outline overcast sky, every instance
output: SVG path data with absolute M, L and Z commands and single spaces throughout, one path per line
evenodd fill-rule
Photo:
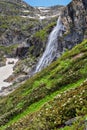
M 32 6 L 46 6 L 59 5 L 66 5 L 72 0 L 23 0 Z

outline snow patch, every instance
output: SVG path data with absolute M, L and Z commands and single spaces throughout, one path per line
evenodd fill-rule
M 28 10 L 23 10 L 23 12 L 31 12 Z
M 43 13 L 47 13 L 51 10 L 47 9 L 40 9 L 40 12 Z
M 39 10 L 43 10 L 50 9 L 49 7 L 38 7 Z
M 28 15 L 29 16 L 23 16 L 23 15 L 20 17 L 25 18 L 30 18 L 35 19 L 35 17 L 32 17 Z
M 13 84 L 8 82 L 3 81 L 6 80 L 11 74 L 12 76 L 13 70 L 13 68 L 18 60 L 19 59 L 11 58 L 7 58 L 6 63 L 6 65 L 2 67 L 0 67 L 0 91 L 2 87 L 7 87 L 11 85 Z M 10 63 L 13 62 L 12 64 Z

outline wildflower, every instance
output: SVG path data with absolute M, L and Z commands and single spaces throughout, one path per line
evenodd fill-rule
M 86 90 L 81 91 L 84 93 L 85 91 Z
M 77 97 L 75 96 L 74 94 L 73 98 Z
M 81 105 L 83 102 L 84 101 L 80 101 Z
M 66 103 L 62 105 L 63 107 L 67 104 Z
M 55 110 L 52 111 L 55 112 Z
M 77 103 L 77 101 L 74 102 Z
M 53 123 L 56 124 L 56 121 Z
M 78 100 L 82 101 L 84 99 L 81 98 Z
M 48 111 L 48 108 L 46 108 L 46 111 Z

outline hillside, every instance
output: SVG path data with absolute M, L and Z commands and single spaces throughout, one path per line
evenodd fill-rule
M 58 17 L 63 6 L 59 6 L 46 8 L 36 7 L 32 7 L 24 2 L 25 1 L 19 0 L 0 0 L 0 55 L 0 66 L 2 66 L 5 64 L 5 60 L 4 55 L 6 55 L 9 57 L 14 57 L 16 56 L 16 49 L 19 48 L 19 49 L 24 47 L 24 50 L 21 49 L 22 51 L 19 51 L 19 53 L 17 53 L 18 56 L 21 57 L 25 56 L 25 52 L 28 50 L 29 52 L 28 58 L 29 57 L 32 61 L 31 56 L 33 57 L 34 56 L 35 58 L 34 63 L 36 63 L 35 61 L 37 56 L 40 55 L 41 52 L 42 54 L 41 49 L 38 55 L 37 52 L 37 50 L 42 48 L 45 47 L 46 42 L 47 38 L 44 42 L 40 40 L 37 40 L 37 37 L 33 38 L 33 35 L 38 31 L 49 25 L 51 23 L 56 21 Z M 30 48 L 28 47 L 30 49 L 26 49 L 25 45 L 28 44 L 29 47 L 30 45 Z M 34 44 L 34 40 L 35 42 L 36 40 L 37 48 L 34 47 L 36 47 Z M 50 31 L 46 33 L 49 35 Z M 24 52 L 22 54 L 21 52 L 23 51 Z M 33 55 L 32 53 L 33 50 Z M 29 69 L 29 64 L 28 67 Z M 35 48 L 35 50 L 33 49 Z M 31 63 L 32 65 L 32 62 Z
M 18 48 L 22 50 L 16 54 L 20 57 L 24 57 L 25 59 L 25 52 L 28 52 L 28 56 L 27 54 L 26 59 L 27 61 L 31 61 L 30 66 L 29 64 L 25 64 L 26 61 L 24 59 L 19 62 L 19 66 L 18 69 L 24 73 L 29 73 L 29 70 L 33 69 L 32 68 L 31 66 L 33 66 L 34 67 L 44 51 L 46 44 L 48 40 L 48 37 L 50 33 L 56 24 L 59 15 L 62 11 L 62 21 L 66 28 L 66 31 L 62 37 L 58 38 L 58 50 L 60 54 L 61 55 L 66 49 L 70 49 L 77 44 L 81 42 L 85 38 L 87 38 L 87 20 L 86 16 L 87 12 L 86 0 L 77 1 L 73 0 L 70 4 L 65 7 L 61 6 L 47 7 L 49 8 L 39 7 L 32 7 L 21 0 L 0 0 L 0 55 L 0 66 L 1 66 L 6 63 L 5 62 L 4 55 L 11 56 L 9 57 L 15 56 L 16 50 Z M 25 65 L 27 69 L 29 67 L 28 72 L 24 69 Z M 29 50 L 28 48 L 27 50 L 25 46 L 27 43 L 28 45 Z M 20 66 L 22 62 L 24 66 Z M 24 47 L 24 51 L 22 48 Z M 6 49 L 1 49 L 4 48 Z M 33 63 L 32 61 L 33 58 Z
M 86 103 L 87 95 L 87 71 L 86 73 L 87 65 L 87 39 L 80 44 L 75 47 L 70 51 L 65 52 L 62 56 L 61 58 L 60 58 L 45 69 L 31 78 L 22 85 L 11 94 L 5 97 L 1 97 L 0 102 L 0 125 L 1 125 L 0 129 L 3 130 L 18 130 L 19 128 L 22 130 L 32 130 L 41 129 L 45 130 L 54 129 L 58 129 L 61 127 L 65 126 L 65 122 L 75 117 L 85 117 L 87 113 L 87 101 Z
M 57 49 L 60 56 L 64 51 L 68 49 L 69 50 L 73 48 L 76 45 L 82 42 L 84 40 L 82 39 L 87 39 L 87 17 L 86 19 L 87 13 L 87 9 L 86 2 L 85 0 L 81 1 L 77 0 L 78 1 L 74 0 L 64 8 L 62 10 L 60 7 L 59 9 L 61 9 L 62 17 L 62 21 L 66 29 L 66 30 L 62 36 L 63 37 L 58 37 L 58 47 Z M 42 25 L 46 25 L 43 28 L 38 31 L 36 31 L 34 35 L 32 35 L 29 39 L 28 37 L 28 41 L 27 41 L 30 47 L 29 50 L 30 55 L 31 53 L 31 57 L 29 59 L 27 58 L 25 62 L 25 59 L 20 62 L 20 66 L 18 66 L 18 68 L 21 72 L 23 69 L 23 73 L 25 71 L 24 67 L 25 65 L 27 69 L 29 66 L 30 70 L 31 70 L 31 66 L 33 66 L 32 68 L 35 68 L 36 64 L 39 60 L 43 53 L 47 44 L 48 38 L 49 35 L 55 26 L 57 22 L 57 17 L 56 17 L 52 19 L 51 20 L 49 24 L 48 22 L 44 24 L 45 20 L 45 19 L 43 20 Z M 52 8 L 57 15 L 58 13 L 59 15 L 60 11 L 58 12 L 58 7 L 52 7 Z M 32 56 L 33 62 L 29 63 L 32 65 L 27 64 L 29 60 Z M 40 10 L 45 11 L 43 10 L 47 11 L 47 8 L 46 10 L 42 8 L 42 10 L 40 7 Z M 21 64 L 22 62 L 24 65 L 24 66 Z M 30 72 L 32 72 L 31 71 L 27 71 Z M 43 11 L 42 13 L 44 14 Z M 45 13 L 47 14 L 46 11 Z M 48 18 L 47 20 L 49 20 Z
M 56 23 L 56 21 L 58 17 L 63 6 L 56 6 L 47 8 L 43 7 L 32 7 L 21 0 L 0 0 L 0 67 L 4 66 L 6 63 L 6 57 L 12 58 L 19 57 L 19 60 L 17 64 L 14 68 L 14 74 L 8 79 L 7 80 L 14 83 L 14 84 L 19 83 L 20 83 L 20 80 L 24 81 L 31 71 L 32 68 L 35 68 L 36 64 L 38 61 L 38 60 L 42 54 L 46 46 L 47 40 L 49 35 Z M 43 34 L 43 29 L 44 31 L 44 35 L 45 35 L 43 40 L 39 38 L 38 38 L 37 34 L 39 34 L 40 29 Z M 1 96 L 1 92 L 0 90 L 0 94 Z M 27 44 L 27 48 L 26 46 Z
M 60 5 L 49 7 L 33 7 L 29 5 L 22 0 L 0 0 L 0 78 L 0 83 L 1 87 L 0 88 L 0 130 L 86 130 L 87 124 L 87 0 L 73 0 L 66 6 L 58 6 Z M 3 78 L 8 72 L 12 72 L 7 79 Z M 11 84 L 10 86 L 3 85 L 5 82 Z M 41 68 L 37 69 L 38 63 Z
M 40 8 L 32 7 L 23 1 L 21 0 L 0 0 L 0 31 L 0 45 L 4 45 L 15 44 L 22 44 L 24 42 L 26 43 L 27 38 L 29 38 L 30 34 L 32 35 L 34 33 L 42 28 L 43 28 L 45 21 L 42 24 L 40 20 L 45 19 L 39 17 L 46 17 L 50 16 L 51 17 L 46 19 L 46 21 L 50 21 L 52 17 L 51 16 L 54 16 L 53 18 L 58 17 L 60 12 L 63 7 L 64 6 L 60 6 L 45 8 L 43 8 L 43 10 L 39 7 Z M 47 11 L 45 14 L 46 9 Z

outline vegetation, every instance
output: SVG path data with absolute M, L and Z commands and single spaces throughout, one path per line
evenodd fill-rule
M 1 51 L 5 52 L 3 53 L 7 55 L 8 53 L 9 55 L 13 53 L 13 52 L 18 46 L 18 44 L 12 44 L 14 45 L 6 46 L 0 46 L 0 51 Z
M 1 41 L 0 46 L 0 61 L 1 61 L 5 60 L 3 59 L 3 55 L 8 55 L 6 54 L 12 55 L 20 42 L 20 37 L 29 37 L 30 35 L 30 31 L 32 35 L 32 30 L 31 32 L 32 28 L 35 28 L 33 27 L 38 26 L 39 22 L 38 21 L 33 19 L 34 20 L 30 19 L 25 19 L 19 16 L 10 16 L 12 15 L 8 16 L 10 15 L 6 16 L 8 15 L 4 16 L 0 15 L 0 36 L 1 34 L 0 41 Z M 15 40 L 13 42 L 13 36 Z M 33 24 L 32 22 L 33 20 Z
M 15 56 L 15 52 L 17 47 L 18 47 L 18 44 L 13 44 L 15 45 L 5 46 L 0 46 L 0 62 L 1 62 L 5 63 L 5 59 L 6 59 L 5 55 L 12 56 L 12 57 Z M 3 63 L 3 65 L 4 65 L 4 64 Z
M 51 22 L 53 23 L 48 24 L 48 26 L 47 26 L 43 29 L 35 33 L 34 37 L 35 37 L 41 40 L 42 41 L 46 41 L 48 35 L 51 31 L 52 29 L 56 24 L 56 22 Z
M 61 130 L 85 130 L 86 128 L 87 118 L 87 114 L 86 116 L 80 117 L 75 121 L 73 123 L 71 126 L 65 126 L 64 128 L 58 129 Z
M 87 112 L 87 104 L 86 99 L 87 101 L 87 80 L 86 82 L 87 75 L 87 71 L 86 73 L 87 67 L 87 39 L 80 44 L 75 47 L 70 51 L 65 52 L 62 56 L 61 58 L 54 62 L 48 67 L 28 80 L 11 94 L 5 97 L 1 97 L 0 100 L 0 130 L 4 130 L 4 129 L 8 130 L 13 129 L 18 130 L 19 128 L 22 130 L 28 130 L 45 129 L 47 130 L 52 129 L 59 129 L 59 128 L 64 126 L 66 121 L 77 116 L 85 116 Z

